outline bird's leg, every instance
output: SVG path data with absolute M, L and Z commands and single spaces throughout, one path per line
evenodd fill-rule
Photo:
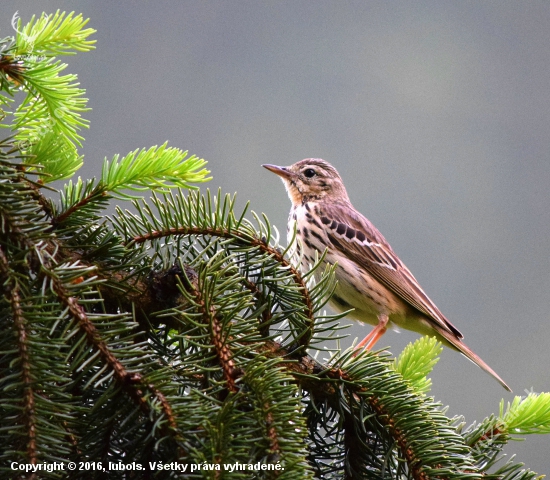
M 372 330 L 355 348 L 355 350 L 359 350 L 366 347 L 367 350 L 370 350 L 387 330 L 387 326 L 389 319 L 388 315 L 384 314 L 380 314 L 378 317 L 379 322 Z

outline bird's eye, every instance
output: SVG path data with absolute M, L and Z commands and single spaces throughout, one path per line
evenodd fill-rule
M 309 168 L 304 171 L 304 173 L 305 177 L 310 178 L 312 178 L 316 173 L 314 169 L 310 168 Z

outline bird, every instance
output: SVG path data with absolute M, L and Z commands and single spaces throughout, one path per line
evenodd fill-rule
M 348 314 L 354 319 L 374 326 L 371 332 L 357 345 L 355 349 L 371 349 L 389 327 L 411 330 L 421 334 L 434 336 L 446 346 L 458 351 L 494 378 L 507 390 L 512 391 L 498 374 L 463 342 L 463 335 L 442 313 L 421 287 L 419 283 L 375 226 L 352 205 L 342 179 L 336 169 L 324 159 L 308 158 L 289 166 L 261 165 L 282 179 L 292 204 L 290 212 L 287 232 L 289 244 L 296 234 L 297 240 L 294 255 L 301 260 L 300 268 L 304 273 L 317 258 L 323 258 L 323 263 L 335 266 L 336 287 L 328 303 L 337 311 L 352 311 Z

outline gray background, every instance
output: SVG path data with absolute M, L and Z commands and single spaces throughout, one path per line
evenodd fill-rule
M 305 157 L 322 157 L 338 167 L 356 207 L 380 229 L 438 306 L 464 332 L 467 344 L 503 376 L 517 395 L 550 390 L 549 370 L 550 300 L 550 160 L 550 3 L 541 1 L 430 1 L 263 1 L 82 2 L 54 1 L 31 2 L 3 0 L 0 36 L 11 35 L 10 17 L 17 10 L 25 23 L 33 13 L 76 10 L 91 18 L 90 26 L 98 30 L 96 51 L 66 58 L 70 72 L 77 72 L 89 98 L 91 129 L 85 132 L 85 164 L 80 176 L 98 176 L 103 158 L 168 141 L 208 160 L 214 178 L 209 188 L 238 193 L 242 204 L 250 198 L 254 211 L 263 212 L 284 232 L 290 203 L 278 178 L 260 167 L 260 163 L 290 164 Z M 434 396 L 450 407 L 449 414 L 465 414 L 467 424 L 498 411 L 499 399 L 513 400 L 496 382 L 461 356 L 446 349 L 432 375 Z M 537 472 L 550 474 L 550 437 L 541 435 L 507 449 Z M 417 336 L 409 332 L 388 333 L 379 344 L 397 352 Z M 362 338 L 369 327 L 354 326 L 351 334 Z

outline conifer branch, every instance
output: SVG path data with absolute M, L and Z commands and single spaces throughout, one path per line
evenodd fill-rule
M 0 244 L 0 283 L 7 287 L 4 291 L 5 295 L 9 296 L 12 312 L 12 316 L 17 338 L 17 342 L 19 354 L 21 374 L 21 379 L 23 386 L 23 404 L 21 417 L 24 424 L 27 437 L 27 446 L 26 451 L 29 463 L 35 465 L 37 461 L 36 430 L 35 407 L 35 393 L 34 389 L 28 350 L 28 341 L 25 321 L 19 292 L 19 288 L 16 281 L 13 277 L 8 261 L 4 253 L 2 246 Z
M 64 223 L 68 218 L 76 212 L 80 211 L 89 204 L 98 202 L 101 197 L 108 198 L 109 196 L 107 191 L 102 187 L 96 187 L 86 196 L 75 203 L 58 215 L 55 216 L 52 220 L 52 230 L 59 225 Z
M 104 160 L 101 179 L 98 187 L 124 198 L 136 198 L 123 192 L 124 189 L 139 191 L 147 191 L 154 190 L 167 192 L 171 188 L 175 187 L 197 189 L 193 183 L 198 183 L 210 180 L 207 176 L 210 172 L 204 168 L 207 162 L 193 155 L 187 158 L 187 152 L 176 148 L 168 147 L 166 142 L 159 147 L 137 150 L 131 152 L 119 161 L 117 154 L 111 162 Z
M 280 449 L 278 437 L 277 430 L 275 426 L 275 420 L 273 415 L 271 411 L 271 405 L 267 402 L 263 405 L 266 412 L 266 420 L 267 436 L 270 440 L 270 445 L 269 450 L 272 455 L 279 455 Z
M 195 281 L 189 283 L 188 290 L 194 298 L 194 301 L 199 310 L 205 324 L 209 326 L 211 335 L 212 344 L 216 352 L 216 356 L 222 369 L 223 375 L 229 391 L 233 393 L 237 392 L 235 381 L 235 366 L 231 352 L 223 336 L 223 330 L 221 322 L 215 308 L 212 304 L 208 304 L 203 297 L 200 286 L 197 281 L 199 279 L 195 276 Z
M 173 433 L 177 431 L 177 425 L 170 405 L 163 394 L 155 386 L 144 384 L 141 374 L 129 372 L 110 350 L 80 304 L 77 299 L 69 295 L 65 288 L 56 276 L 47 269 L 43 269 L 43 274 L 50 279 L 53 291 L 55 292 L 63 305 L 68 308 L 68 312 L 76 320 L 84 333 L 89 344 L 91 346 L 99 352 L 102 359 L 114 373 L 114 377 L 119 385 L 124 389 L 145 414 L 149 415 L 152 412 L 147 399 L 144 395 L 144 390 L 149 390 L 162 407 L 162 410 L 167 420 L 170 431 Z
M 16 40 L 16 51 L 18 55 L 40 54 L 49 56 L 58 55 L 74 55 L 76 51 L 85 52 L 94 48 L 95 40 L 88 40 L 89 36 L 96 32 L 93 28 L 83 29 L 90 20 L 83 18 L 82 14 L 75 15 L 73 11 L 67 15 L 59 10 L 53 15 L 43 14 L 39 17 L 33 16 L 26 25 L 22 26 L 20 17 L 14 27 L 19 33 Z
M 407 433 L 399 425 L 399 419 L 385 404 L 383 398 L 373 392 L 372 387 L 355 385 L 357 379 L 348 371 L 336 367 L 328 368 L 320 364 L 309 356 L 294 352 L 274 341 L 267 341 L 261 351 L 271 358 L 280 358 L 285 359 L 283 364 L 293 375 L 299 385 L 311 393 L 311 395 L 320 400 L 325 401 L 344 415 L 345 431 L 352 449 L 360 443 L 361 439 L 355 437 L 355 423 L 359 412 L 353 409 L 348 411 L 340 409 L 341 402 L 340 389 L 335 388 L 334 380 L 344 383 L 351 398 L 364 398 L 376 414 L 377 420 L 386 427 L 401 451 L 412 476 L 416 480 L 427 480 L 433 477 L 424 470 L 420 457 L 415 450 L 416 439 L 409 439 Z M 437 476 L 438 465 L 432 465 L 433 474 Z M 470 465 L 472 475 L 476 470 L 474 466 Z M 348 399 L 348 406 L 355 402 Z
M 117 154 L 112 161 L 104 160 L 101 179 L 96 183 L 92 181 L 84 182 L 80 178 L 75 183 L 71 181 L 66 185 L 63 197 L 63 211 L 54 217 L 52 223 L 54 227 L 59 227 L 75 216 L 83 217 L 88 211 L 93 211 L 103 207 L 108 200 L 114 197 L 129 199 L 137 196 L 124 193 L 124 189 L 137 191 L 150 190 L 162 192 L 175 187 L 197 189 L 191 182 L 198 183 L 210 180 L 207 176 L 210 172 L 204 168 L 206 161 L 193 155 L 187 158 L 187 151 L 169 147 L 166 143 L 158 147 L 152 147 L 147 150 L 143 149 L 131 152 L 120 161 Z
M 307 331 L 300 337 L 299 341 L 300 347 L 307 347 L 309 344 L 313 335 L 313 325 L 315 321 L 315 310 L 306 281 L 303 279 L 301 274 L 284 256 L 277 248 L 272 247 L 260 239 L 248 236 L 242 233 L 237 230 L 219 227 L 218 228 L 203 226 L 190 227 L 188 226 L 182 226 L 159 230 L 155 230 L 139 235 L 134 236 L 126 245 L 128 249 L 132 244 L 140 244 L 145 242 L 170 236 L 180 236 L 199 235 L 217 237 L 229 239 L 235 239 L 246 245 L 257 248 L 271 257 L 290 272 L 294 280 L 299 287 L 306 308 L 304 312 L 308 319 L 309 327 Z

